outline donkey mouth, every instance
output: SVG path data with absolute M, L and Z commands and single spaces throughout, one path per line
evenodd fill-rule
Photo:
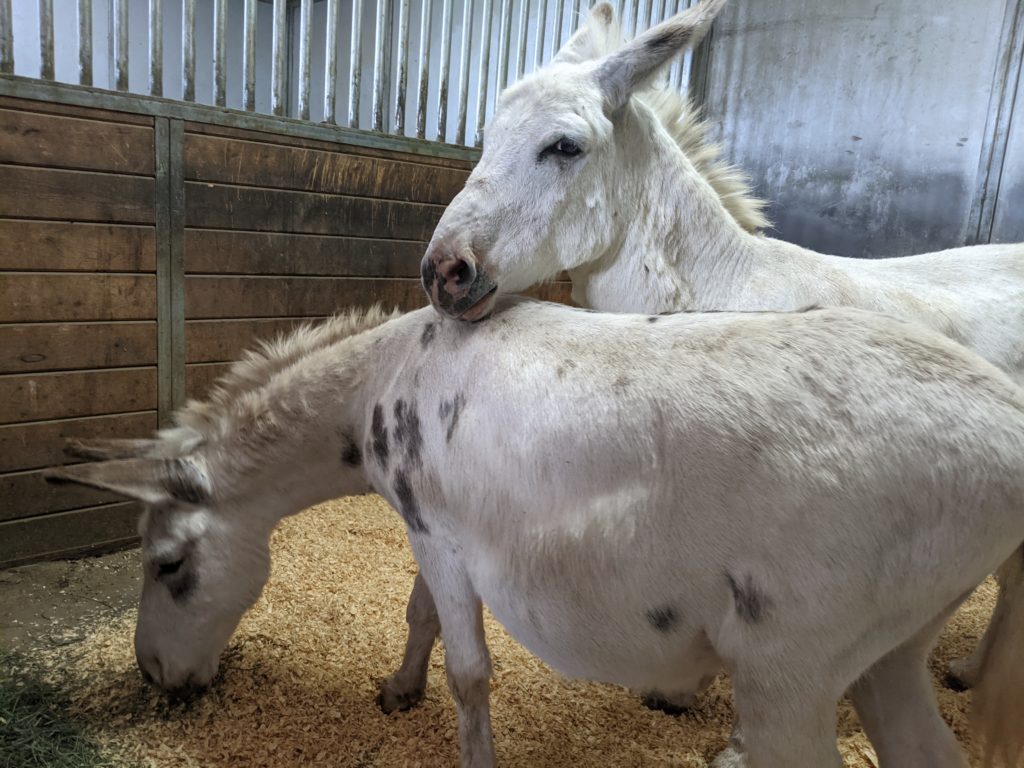
M 470 307 L 458 315 L 457 319 L 473 323 L 486 319 L 490 314 L 493 309 L 497 293 L 497 286 L 495 285 Z

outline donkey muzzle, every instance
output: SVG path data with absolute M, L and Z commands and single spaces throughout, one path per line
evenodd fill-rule
M 421 263 L 422 284 L 433 306 L 444 315 L 454 318 L 475 321 L 482 319 L 488 314 L 493 304 L 493 298 L 497 290 L 497 285 L 477 261 L 469 249 L 456 250 L 444 248 L 429 248 Z

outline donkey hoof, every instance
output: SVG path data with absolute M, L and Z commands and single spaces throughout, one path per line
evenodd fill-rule
M 424 692 L 422 688 L 410 690 L 403 690 L 389 678 L 382 683 L 377 698 L 377 703 L 380 709 L 387 715 L 397 711 L 406 711 L 418 705 L 424 697 Z
M 976 681 L 976 672 L 972 665 L 968 664 L 965 660 L 958 660 L 952 662 L 948 665 L 946 674 L 943 680 L 945 687 L 956 692 L 964 692 L 972 688 Z
M 651 693 L 643 696 L 642 701 L 643 705 L 650 709 L 660 711 L 671 716 L 680 716 L 687 713 L 693 706 L 695 698 L 691 695 L 683 695 L 676 697 L 668 697 L 661 694 Z

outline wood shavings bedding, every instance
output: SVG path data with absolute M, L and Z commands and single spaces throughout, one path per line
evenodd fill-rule
M 76 658 L 53 656 L 50 664 L 72 665 L 83 686 L 73 694 L 78 710 L 108 752 L 123 760 L 161 768 L 283 768 L 287 766 L 328 766 L 349 768 L 453 766 L 458 762 L 456 713 L 446 686 L 441 648 L 434 648 L 426 700 L 412 711 L 385 716 L 375 705 L 378 681 L 398 667 L 406 635 L 404 609 L 416 570 L 399 517 L 377 495 L 332 501 L 283 522 L 273 539 L 273 574 L 258 604 L 243 620 L 222 660 L 222 670 L 212 690 L 191 704 L 172 704 L 143 685 L 132 655 L 133 614 L 90 635 Z M 487 634 L 494 665 L 491 706 L 500 766 L 706 766 L 725 743 L 731 722 L 731 694 L 727 679 L 719 678 L 692 713 L 675 718 L 643 707 L 638 697 L 618 687 L 564 680 L 519 646 L 488 615 Z M 953 619 L 932 659 L 933 676 L 939 681 L 947 661 L 971 649 L 985 627 L 994 599 L 994 585 L 988 581 Z M 866 768 L 877 763 L 848 701 L 839 706 L 840 747 L 848 766 Z M 969 695 L 938 688 L 942 713 L 966 744 Z

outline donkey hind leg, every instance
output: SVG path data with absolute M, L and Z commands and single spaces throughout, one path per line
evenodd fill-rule
M 737 722 L 728 746 L 714 761 L 714 768 L 842 768 L 843 762 L 836 745 L 836 706 L 843 684 L 833 685 L 828 671 L 822 670 L 820 674 L 806 674 L 804 679 L 814 687 L 794 686 L 792 680 L 781 676 L 781 669 L 766 675 L 740 669 L 733 676 Z
M 959 599 L 907 642 L 880 659 L 850 688 L 849 692 L 862 725 L 878 756 L 880 768 L 966 768 L 968 764 L 953 734 L 940 715 L 933 686 L 927 668 L 927 657 L 939 633 L 961 601 Z
M 417 574 L 407 607 L 406 618 L 409 629 L 405 652 L 400 668 L 381 683 L 376 702 L 384 713 L 407 710 L 415 706 L 422 700 L 425 690 L 430 656 L 440 625 L 433 597 L 421 573 Z
M 1024 589 L 1024 546 L 1014 552 L 1009 559 L 1002 564 L 995 574 L 998 585 L 997 600 L 991 619 L 985 632 L 977 647 L 969 656 L 950 662 L 945 680 L 946 686 L 954 690 L 961 691 L 974 687 L 978 680 L 983 662 L 1005 614 L 1010 601 L 1009 594 L 1019 589 Z

